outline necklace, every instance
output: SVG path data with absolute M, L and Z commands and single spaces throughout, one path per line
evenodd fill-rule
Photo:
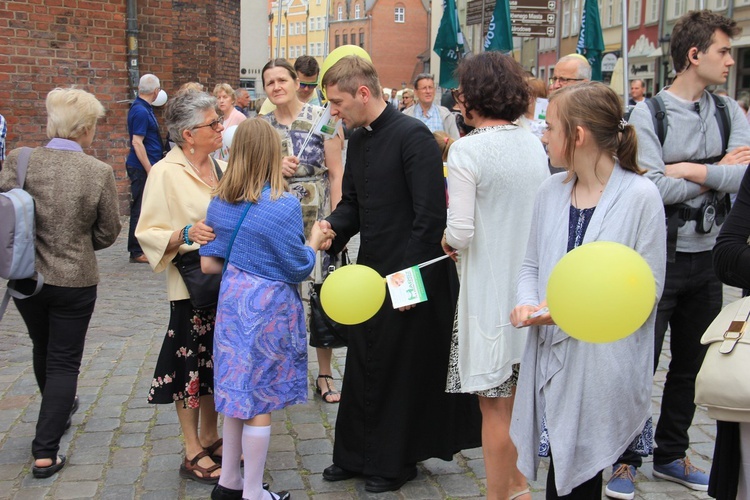
M 214 175 L 213 169 L 209 169 L 208 181 L 206 182 L 206 180 L 199 170 L 190 160 L 187 156 L 185 156 L 188 163 L 192 168 L 199 178 L 200 178 L 209 185 L 209 186 L 214 187 L 217 181 Z
M 517 125 L 511 124 L 505 124 L 501 125 L 495 125 L 480 127 L 476 128 L 466 135 L 476 135 L 482 133 L 496 131 L 505 130 L 509 130 L 517 128 Z
M 577 195 L 576 197 L 578 182 L 577 179 L 573 187 L 572 194 L 572 199 L 573 205 L 576 209 L 581 210 L 586 210 L 579 207 L 577 201 Z M 602 186 L 597 197 L 597 204 L 603 192 L 604 186 Z

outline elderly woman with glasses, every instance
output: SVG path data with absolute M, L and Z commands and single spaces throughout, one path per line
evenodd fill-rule
M 185 443 L 185 457 L 180 469 L 180 476 L 207 484 L 217 484 L 220 473 L 220 440 L 217 427 L 217 413 L 214 406 L 213 387 L 213 331 L 215 320 L 215 309 L 197 309 L 192 306 L 187 288 L 173 261 L 177 254 L 198 251 L 199 247 L 214 239 L 213 229 L 203 222 L 212 194 L 226 165 L 209 157 L 222 143 L 223 125 L 215 110 L 217 99 L 205 93 L 195 91 L 179 94 L 168 102 L 165 117 L 170 136 L 177 146 L 152 168 L 145 186 L 141 216 L 136 229 L 136 235 L 154 272 L 167 272 L 167 294 L 170 305 L 170 318 L 147 400 L 154 404 L 175 404 Z
M 316 222 L 328 216 L 341 199 L 341 185 L 343 176 L 342 139 L 339 133 L 330 139 L 310 132 L 323 112 L 323 108 L 304 103 L 300 100 L 297 92 L 300 84 L 297 72 L 285 59 L 275 59 L 268 62 L 262 70 L 263 85 L 269 100 L 276 106 L 275 110 L 261 117 L 272 125 L 281 136 L 283 161 L 282 170 L 289 183 L 289 189 L 299 200 L 302 206 L 306 238 L 310 237 L 312 227 Z M 331 363 L 332 349 L 316 348 L 319 371 L 314 388 L 326 403 L 337 403 L 341 396 L 332 383 L 333 377 Z M 324 252 L 318 252 L 316 268 L 311 275 L 318 281 L 325 277 L 331 258 Z M 309 284 L 303 284 L 301 290 L 303 298 L 309 297 Z
M 403 111 L 413 105 L 414 105 L 414 94 L 413 90 L 409 89 L 404 89 L 401 94 L 401 99 L 399 105 L 399 111 Z

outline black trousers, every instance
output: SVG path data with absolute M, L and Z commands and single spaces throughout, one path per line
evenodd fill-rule
M 39 294 L 25 300 L 14 299 L 15 304 L 27 327 L 33 346 L 33 367 L 38 386 L 43 396 L 36 428 L 36 434 L 32 444 L 32 454 L 35 459 L 50 458 L 54 460 L 58 453 L 60 440 L 64 432 L 76 394 L 78 377 L 88 325 L 94 309 L 97 293 L 97 286 L 78 288 L 53 286 L 45 284 Z M 19 283 L 19 290 L 24 291 L 25 283 Z
M 663 393 L 660 416 L 655 433 L 656 448 L 654 452 L 654 463 L 664 465 L 685 457 L 689 444 L 688 430 L 691 425 L 695 411 L 694 397 L 695 389 L 695 379 L 703 361 L 707 348 L 700 343 L 701 336 L 721 310 L 723 301 L 723 286 L 713 272 L 711 251 L 696 253 L 676 253 L 675 263 L 667 263 L 665 286 L 657 311 L 655 328 L 654 373 L 657 367 L 666 331 L 669 325 L 671 333 L 671 359 Z M 617 462 L 640 467 L 641 457 L 627 452 Z
M 141 247 L 135 236 L 135 230 L 140 217 L 142 200 L 144 190 L 147 177 L 147 174 L 143 168 L 137 167 L 126 166 L 126 170 L 131 184 L 131 195 L 130 218 L 128 237 L 128 251 L 131 257 L 136 257 L 143 254 Z
M 554 459 L 550 453 L 550 462 L 549 471 L 547 476 L 546 489 L 546 500 L 600 500 L 602 497 L 602 490 L 603 484 L 602 471 L 598 472 L 595 476 L 583 483 L 575 487 L 568 495 L 558 496 L 555 484 Z

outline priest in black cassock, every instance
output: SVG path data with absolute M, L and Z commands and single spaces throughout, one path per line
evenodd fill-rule
M 434 457 L 449 461 L 458 450 L 481 446 L 481 417 L 475 395 L 445 393 L 453 319 L 458 292 L 455 264 L 449 258 L 421 269 L 429 301 L 396 311 L 388 297 L 375 317 L 351 328 L 337 421 L 332 465 L 324 471 L 323 478 L 332 482 L 361 475 L 366 477 L 365 489 L 372 492 L 395 491 L 417 475 L 416 463 Z M 325 73 L 323 82 L 333 115 L 341 118 L 348 129 L 358 128 L 349 139 L 341 203 L 320 226 L 336 234 L 329 250 L 332 254 L 341 251 L 352 236 L 359 232 L 361 244 L 357 262 L 371 267 L 384 276 L 443 255 L 440 243 L 446 223 L 446 202 L 441 156 L 435 139 L 424 124 L 399 112 L 384 101 L 376 70 L 367 60 L 352 56 L 341 59 Z

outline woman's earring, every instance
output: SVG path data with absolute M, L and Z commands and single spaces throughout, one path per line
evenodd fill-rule
M 195 151 L 193 147 L 190 148 L 190 153 L 193 154 L 195 153 Z

